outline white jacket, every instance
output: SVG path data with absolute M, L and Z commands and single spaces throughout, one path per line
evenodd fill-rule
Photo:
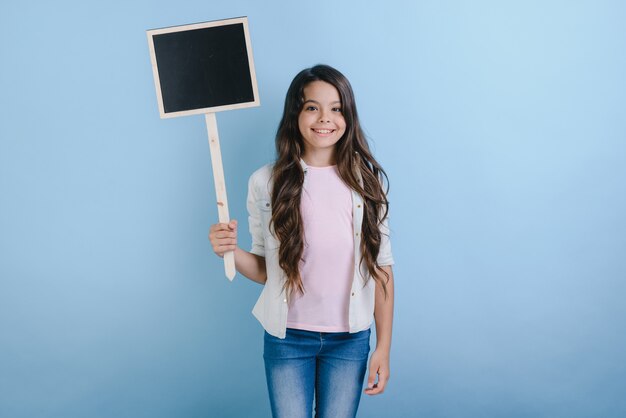
M 271 219 L 272 164 L 268 164 L 255 171 L 249 179 L 247 205 L 249 216 L 249 227 L 252 238 L 251 253 L 265 257 L 267 280 L 260 296 L 252 312 L 268 333 L 279 338 L 285 338 L 288 309 L 287 298 L 283 289 L 285 275 L 278 263 L 278 254 L 279 242 L 271 232 L 269 226 Z M 354 275 L 350 294 L 349 313 L 349 332 L 354 333 L 369 328 L 373 320 L 375 296 L 375 281 L 371 278 L 364 287 L 365 279 L 369 277 L 369 273 L 363 264 L 359 269 L 361 233 L 361 228 L 363 217 L 363 201 L 361 196 L 353 190 L 352 199 L 354 242 Z M 381 244 L 377 262 L 381 266 L 393 264 L 387 219 L 381 224 Z M 308 180 L 306 174 L 308 168 L 302 160 L 301 162 L 305 175 L 304 182 Z

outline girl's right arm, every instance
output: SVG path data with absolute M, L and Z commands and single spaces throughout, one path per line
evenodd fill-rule
M 235 251 L 235 267 L 238 272 L 253 281 L 261 284 L 265 284 L 267 275 L 266 276 L 265 258 L 241 249 L 237 245 L 237 220 L 231 220 L 229 224 L 220 223 L 211 225 L 209 233 L 209 239 L 216 255 L 223 257 L 224 253 L 230 251 Z

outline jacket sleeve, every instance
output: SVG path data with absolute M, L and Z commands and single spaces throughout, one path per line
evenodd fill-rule
M 250 251 L 252 253 L 260 256 L 265 257 L 264 233 L 263 233 L 261 216 L 258 204 L 259 200 L 258 195 L 258 189 L 255 180 L 255 173 L 250 178 L 248 184 L 248 189 L 247 204 L 249 229 L 252 240 L 252 247 Z
M 382 222 L 380 226 L 381 236 L 381 243 L 379 253 L 377 259 L 377 264 L 380 266 L 393 265 L 394 261 L 391 249 L 389 222 L 389 216 L 387 216 Z

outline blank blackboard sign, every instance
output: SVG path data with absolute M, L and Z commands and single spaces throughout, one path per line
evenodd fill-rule
M 215 112 L 259 105 L 258 92 L 246 17 L 151 30 L 147 31 L 160 114 L 162 118 Z

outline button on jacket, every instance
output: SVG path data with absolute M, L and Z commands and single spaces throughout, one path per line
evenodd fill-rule
M 252 239 L 251 253 L 265 257 L 267 279 L 260 296 L 252 311 L 267 332 L 279 338 L 285 338 L 288 309 L 288 301 L 283 286 L 287 277 L 279 266 L 278 259 L 279 242 L 271 232 L 269 226 L 271 219 L 271 192 L 272 188 L 271 177 L 273 165 L 268 164 L 254 172 L 249 179 L 247 205 L 249 216 L 249 226 Z M 349 333 L 355 333 L 369 328 L 373 320 L 375 297 L 375 281 L 371 279 L 364 285 L 365 279 L 370 277 L 365 265 L 359 265 L 360 258 L 361 228 L 363 217 L 363 198 L 352 189 L 353 236 L 354 242 L 354 274 L 350 293 L 349 312 Z M 381 244 L 377 262 L 381 266 L 393 264 L 387 219 L 381 224 Z M 305 173 L 304 181 L 306 182 L 308 166 L 301 160 L 302 167 Z

